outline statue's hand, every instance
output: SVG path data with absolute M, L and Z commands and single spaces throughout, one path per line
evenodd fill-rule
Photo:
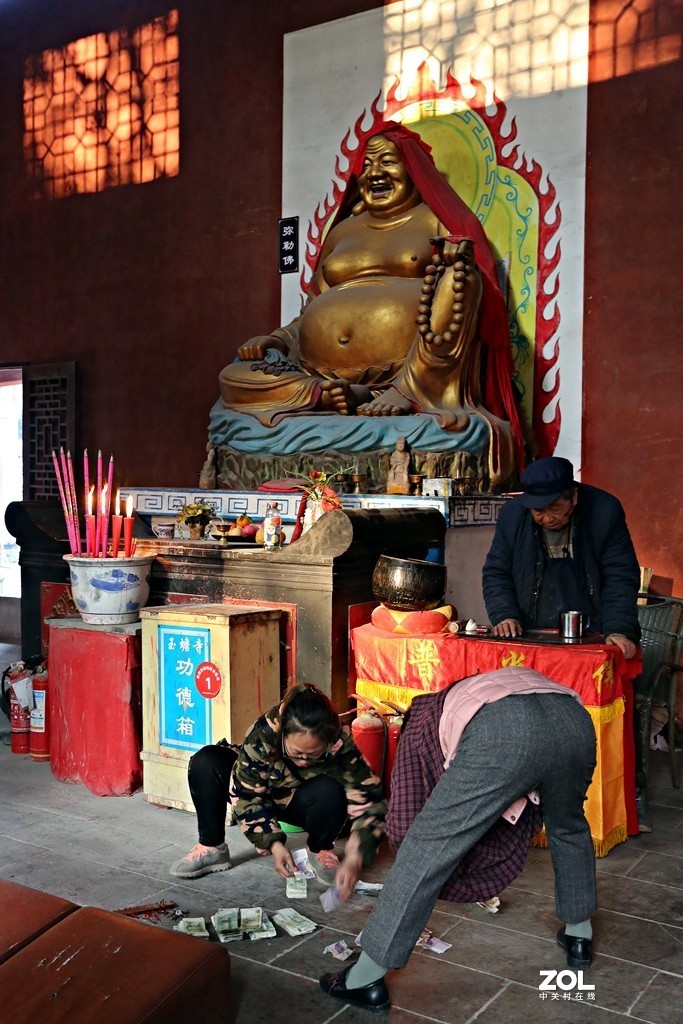
M 237 357 L 242 361 L 254 361 L 264 359 L 268 349 L 275 349 L 287 355 L 288 349 L 286 343 L 281 339 L 270 336 L 255 336 L 237 349 Z
M 468 267 L 474 266 L 474 245 L 471 239 L 464 238 L 459 242 L 452 242 L 443 237 L 429 239 L 431 243 L 438 247 L 443 260 L 446 266 L 451 266 L 459 262 L 463 262 Z

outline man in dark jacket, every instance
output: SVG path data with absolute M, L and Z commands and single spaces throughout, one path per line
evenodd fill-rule
M 560 611 L 578 610 L 589 616 L 590 630 L 604 634 L 606 642 L 617 645 L 628 659 L 633 657 L 641 634 L 636 610 L 640 576 L 639 567 L 621 504 L 614 496 L 598 488 L 573 482 L 573 466 L 567 459 L 552 457 L 533 462 L 520 477 L 524 493 L 503 507 L 483 570 L 483 594 L 494 635 L 514 637 L 533 627 L 558 627 Z

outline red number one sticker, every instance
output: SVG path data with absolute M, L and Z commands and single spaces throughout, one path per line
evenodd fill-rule
M 211 662 L 203 662 L 198 665 L 195 674 L 195 684 L 198 691 L 203 697 L 210 699 L 215 698 L 221 690 L 222 680 L 221 674 L 217 666 Z

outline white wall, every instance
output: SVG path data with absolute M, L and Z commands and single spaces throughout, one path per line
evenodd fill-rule
M 514 116 L 522 159 L 537 161 L 556 188 L 563 223 L 551 246 L 561 243 L 558 302 L 561 318 L 559 333 L 560 357 L 554 372 L 560 372 L 561 433 L 556 451 L 580 466 L 581 434 L 584 199 L 586 150 L 586 99 L 589 2 L 583 0 L 403 0 L 382 8 L 287 35 L 284 51 L 283 216 L 300 216 L 302 249 L 310 216 L 330 190 L 341 140 L 381 91 L 384 96 L 397 75 L 404 91 L 412 84 L 417 66 L 426 60 L 437 85 L 443 86 L 449 67 L 464 86 L 472 75 L 483 82 L 490 98 L 494 94 L 507 105 L 506 133 Z M 282 309 L 283 324 L 297 314 L 301 302 L 298 275 L 283 276 Z

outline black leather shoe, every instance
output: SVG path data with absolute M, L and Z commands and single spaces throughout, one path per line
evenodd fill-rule
M 588 969 L 592 963 L 592 939 L 566 935 L 564 926 L 557 932 L 557 943 L 566 953 L 568 967 Z
M 374 1013 L 383 1013 L 388 1011 L 390 1007 L 388 991 L 385 982 L 381 979 L 363 987 L 346 989 L 345 978 L 351 969 L 352 964 L 338 975 L 329 973 L 322 976 L 319 980 L 320 987 L 328 995 L 351 1005 L 360 1007 Z

